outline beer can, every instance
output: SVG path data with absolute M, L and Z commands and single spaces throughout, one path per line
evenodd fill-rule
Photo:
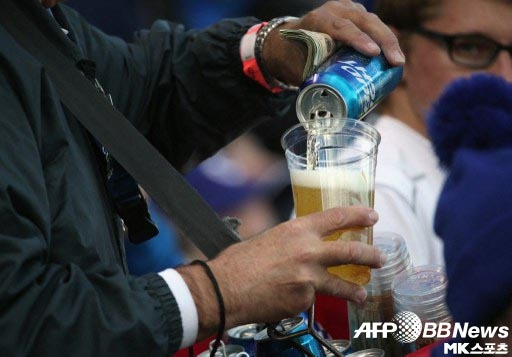
M 229 345 L 223 345 L 219 347 L 215 354 L 215 357 L 237 357 L 239 353 L 245 352 L 244 347 L 237 345 L 227 344 Z M 211 353 L 209 349 L 205 351 L 201 352 L 197 357 L 209 357 Z
M 255 337 L 256 344 L 255 357 L 303 357 L 304 353 L 288 344 L 280 341 L 270 339 L 267 329 L 266 329 L 259 332 Z M 304 334 L 304 335 L 292 338 L 292 341 L 300 345 L 317 357 L 326 357 L 323 348 L 317 340 L 310 334 Z M 276 330 L 284 335 L 306 330 L 307 326 L 302 317 L 296 317 L 282 320 L 276 328 Z
M 242 346 L 249 355 L 253 357 L 255 351 L 256 343 L 254 339 L 255 335 L 260 331 L 264 329 L 264 324 L 259 324 L 253 323 L 232 328 L 227 331 L 229 344 L 238 345 Z
M 361 119 L 398 85 L 402 77 L 403 67 L 393 67 L 388 63 L 383 54 L 373 57 L 369 57 L 349 48 L 342 48 L 324 62 L 314 74 L 306 79 L 302 85 L 296 103 L 296 109 L 298 117 L 301 122 L 324 118 L 347 118 Z
M 339 339 L 335 340 L 327 340 L 327 342 L 339 352 L 345 355 L 351 351 L 351 345 L 349 340 Z M 325 350 L 326 357 L 334 357 L 335 355 L 326 348 L 324 346 L 324 352 Z
M 313 321 L 313 328 L 316 332 L 318 334 L 324 339 L 328 340 L 332 339 L 332 338 L 326 329 L 317 321 Z M 307 326 L 308 324 L 309 315 L 308 317 L 308 311 L 304 311 L 297 316 L 302 317 L 304 318 L 304 322 Z
M 368 349 L 355 352 L 348 355 L 345 356 L 347 357 L 384 357 L 385 355 L 385 351 L 381 349 L 373 348 L 372 349 Z

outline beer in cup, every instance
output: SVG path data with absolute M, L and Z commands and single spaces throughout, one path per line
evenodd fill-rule
M 312 213 L 340 206 L 365 206 L 373 208 L 374 202 L 374 186 L 377 149 L 381 137 L 375 128 L 364 122 L 352 119 L 327 118 L 315 120 L 298 124 L 289 129 L 283 136 L 282 141 L 290 173 L 296 214 L 298 217 Z M 329 271 L 343 279 L 363 286 L 369 282 L 371 274 L 369 267 L 354 265 L 342 265 L 328 268 Z M 330 241 L 336 240 L 355 241 L 372 244 L 372 227 L 336 231 L 324 239 Z

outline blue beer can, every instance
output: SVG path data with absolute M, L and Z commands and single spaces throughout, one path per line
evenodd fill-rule
M 256 344 L 254 338 L 257 333 L 264 329 L 264 324 L 259 324 L 253 323 L 232 328 L 227 331 L 228 339 L 228 343 L 234 345 L 239 345 L 243 347 L 250 357 L 254 357 L 254 355 Z
M 318 334 L 324 339 L 328 340 L 332 339 L 331 335 L 328 332 L 318 321 L 313 321 L 313 327 L 317 334 Z M 304 318 L 304 322 L 307 326 L 308 324 L 308 320 L 309 316 L 308 315 L 308 311 L 304 311 L 297 316 L 302 317 Z
M 296 109 L 299 120 L 304 122 L 316 119 L 334 117 L 346 117 L 360 120 L 386 96 L 397 87 L 402 77 L 403 67 L 393 67 L 388 63 L 383 54 L 373 57 L 369 57 L 349 48 L 342 48 L 322 64 L 315 74 L 306 79 L 302 85 L 296 103 Z
M 254 337 L 256 344 L 255 357 L 304 357 L 304 353 L 288 344 L 287 343 L 271 339 L 268 334 L 267 329 L 261 331 Z M 317 357 L 325 357 L 325 352 L 319 342 L 310 334 L 305 334 L 294 338 L 293 339 L 294 342 L 300 345 Z M 302 317 L 296 317 L 282 320 L 275 329 L 284 335 L 306 330 L 307 326 Z

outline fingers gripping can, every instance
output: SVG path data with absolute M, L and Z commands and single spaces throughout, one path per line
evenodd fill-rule
M 321 118 L 342 118 L 347 117 L 357 119 L 362 118 L 398 85 L 402 77 L 403 67 L 392 67 L 382 54 L 375 57 L 369 57 L 349 48 L 342 48 L 322 64 L 315 74 L 306 79 L 302 85 L 296 104 L 296 109 L 299 120 L 303 122 Z

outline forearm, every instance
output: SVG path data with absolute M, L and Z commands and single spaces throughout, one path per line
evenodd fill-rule
M 173 58 L 172 69 L 175 81 L 172 85 L 174 89 L 164 121 L 158 119 L 150 135 L 153 142 L 168 152 L 182 156 L 186 150 L 193 150 L 200 159 L 211 154 L 251 127 L 264 120 L 271 118 L 275 119 L 283 114 L 286 108 L 291 108 L 293 97 L 286 93 L 275 95 L 268 91 L 243 73 L 240 55 L 240 40 L 250 26 L 258 20 L 255 19 L 245 19 L 241 20 L 225 20 L 205 30 L 190 36 L 184 32 L 183 36 L 189 36 L 186 47 L 182 46 L 183 53 Z M 148 113 L 156 113 L 152 104 L 158 106 L 161 99 L 151 103 Z
M 98 78 L 105 89 L 112 94 L 114 105 L 148 137 L 152 142 L 176 167 L 180 167 L 193 154 L 200 159 L 211 154 L 243 132 L 264 119 L 282 115 L 284 108 L 291 107 L 293 98 L 286 95 L 274 95 L 243 74 L 240 53 L 240 40 L 249 28 L 260 20 L 251 18 L 224 20 L 204 30 L 186 30 L 183 26 L 165 21 L 158 21 L 148 30 L 138 32 L 133 43 L 128 44 L 119 39 L 107 36 L 86 23 L 77 15 L 70 11 L 69 15 L 85 48 L 86 55 L 96 62 Z
M 283 40 L 280 36 L 279 29 L 293 28 L 295 24 L 285 23 L 269 33 L 264 43 L 262 57 L 262 65 L 267 72 L 273 77 L 284 83 L 297 86 L 301 84 L 302 80 L 303 71 L 307 58 L 307 50 L 306 46 L 300 45 L 296 42 L 292 42 L 288 40 Z M 279 60 L 281 58 L 287 58 L 288 63 L 284 67 Z

